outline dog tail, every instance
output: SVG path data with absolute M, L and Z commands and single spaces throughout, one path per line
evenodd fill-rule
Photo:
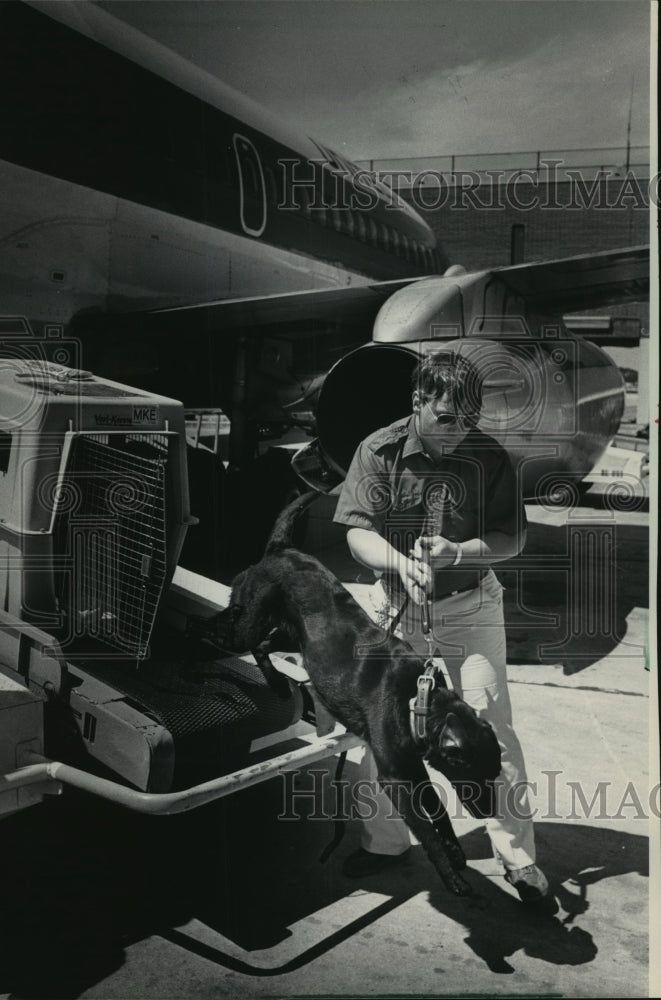
M 315 491 L 311 490 L 298 497 L 281 511 L 274 525 L 265 549 L 265 555 L 274 555 L 288 547 L 296 545 L 296 535 L 300 533 L 301 525 L 297 523 L 310 505 L 320 495 Z

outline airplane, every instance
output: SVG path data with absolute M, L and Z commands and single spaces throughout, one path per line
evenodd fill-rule
M 259 434 L 275 438 L 313 406 L 318 437 L 295 457 L 296 472 L 322 492 L 335 489 L 360 436 L 409 410 L 409 374 L 419 355 L 442 344 L 468 351 L 485 371 L 486 400 L 481 425 L 509 449 L 528 493 L 553 490 L 588 473 L 617 428 L 624 402 L 624 381 L 598 345 L 571 333 L 562 321 L 563 313 L 647 295 L 649 251 L 639 247 L 470 273 L 448 259 L 430 227 L 396 193 L 324 145 L 293 134 L 256 105 L 91 3 L 8 0 L 0 5 L 2 124 L 0 131 L 0 488 L 0 688 L 8 676 L 10 706 L 36 712 L 41 700 L 65 713 L 63 765 L 35 757 L 39 726 L 18 729 L 0 770 L 21 769 L 0 787 L 0 810 L 17 791 L 30 804 L 27 782 L 68 782 L 140 809 L 182 809 L 207 800 L 208 789 L 158 803 L 90 778 L 89 759 L 147 794 L 183 786 L 181 745 L 199 744 L 201 766 L 213 766 L 207 753 L 236 722 L 242 740 L 268 739 L 303 719 L 313 697 L 290 664 L 291 696 L 279 700 L 255 678 L 256 667 L 230 658 L 223 668 L 245 691 L 234 696 L 235 718 L 217 698 L 218 676 L 206 677 L 199 663 L 182 677 L 177 656 L 190 653 L 189 615 L 223 606 L 223 582 L 261 553 L 265 527 L 300 480 L 291 470 L 289 453 L 274 449 L 259 457 Z M 232 421 L 228 466 L 209 448 L 184 448 L 182 407 L 221 407 Z M 225 780 L 212 792 L 225 794 L 292 765 L 289 755 Z M 311 748 L 317 759 L 338 751 L 334 739 Z M 84 750 L 86 774 L 67 765 Z M 250 702 L 251 722 L 245 726 L 240 712 Z
M 487 376 L 482 426 L 507 446 L 530 496 L 589 473 L 617 429 L 624 405 L 624 385 L 616 366 L 594 342 L 571 334 L 561 320 L 564 312 L 645 297 L 648 287 L 648 250 L 640 248 L 470 272 L 449 260 L 428 224 L 395 192 L 322 144 L 294 134 L 257 105 L 94 4 L 11 0 L 0 5 L 3 52 L 0 79 L 4 94 L 0 150 L 3 232 L 0 244 L 0 310 L 5 317 L 24 317 L 51 357 L 64 357 L 53 336 L 61 329 L 77 343 L 78 367 L 181 400 L 189 407 L 221 407 L 231 420 L 229 467 L 246 475 L 232 512 L 254 526 L 260 516 L 253 495 L 272 497 L 269 519 L 292 489 L 288 460 L 265 462 L 263 475 L 254 472 L 260 438 L 275 438 L 299 420 L 310 430 L 312 409 L 318 438 L 293 463 L 300 478 L 325 492 L 341 481 L 359 437 L 407 412 L 409 373 L 419 354 L 442 343 L 468 349 Z M 10 348 L 24 327 L 5 318 L 2 328 Z M 200 506 L 222 487 L 204 488 L 209 466 L 200 471 Z M 213 530 L 214 511 L 203 513 L 205 531 Z M 210 551 L 199 533 L 197 561 Z

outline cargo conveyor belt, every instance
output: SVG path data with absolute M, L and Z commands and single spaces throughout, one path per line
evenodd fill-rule
M 302 718 L 305 704 L 302 688 L 290 680 L 288 695 L 276 696 L 251 657 L 223 656 L 204 659 L 194 654 L 177 656 L 177 636 L 170 640 L 170 658 L 166 659 L 158 651 L 138 669 L 103 660 L 84 661 L 71 666 L 72 673 L 82 672 L 121 692 L 123 700 L 167 731 L 172 739 L 174 764 L 171 779 L 167 786 L 162 783 L 153 790 L 168 791 L 232 771 L 249 763 L 252 745 L 257 739 L 286 730 Z
M 178 571 L 169 596 L 175 600 L 166 610 L 165 623 L 153 633 L 148 660 L 140 661 L 104 655 L 101 645 L 95 650 L 88 639 L 84 654 L 67 656 L 49 634 L 4 614 L 4 651 L 0 668 L 44 714 L 46 741 L 41 740 L 36 719 L 29 733 L 17 730 L 14 753 L 0 780 L 0 799 L 11 802 L 59 791 L 64 783 L 138 811 L 162 815 L 187 810 L 291 770 L 362 745 L 361 739 L 344 731 L 320 702 L 296 653 L 271 653 L 271 664 L 286 681 L 273 687 L 251 655 L 222 654 L 209 643 L 189 635 L 186 626 L 189 616 L 214 614 L 226 604 L 229 589 L 194 574 Z M 22 664 L 21 673 L 9 666 L 13 660 Z

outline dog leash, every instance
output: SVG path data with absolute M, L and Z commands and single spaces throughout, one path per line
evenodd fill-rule
M 447 689 L 447 685 L 441 665 L 442 661 L 438 651 L 434 649 L 434 641 L 432 629 L 432 598 L 427 596 L 421 606 L 421 620 L 423 637 L 427 643 L 429 651 L 428 656 L 425 661 L 424 672 L 417 678 L 417 694 L 409 700 L 410 728 L 414 741 L 419 742 L 426 740 L 426 721 L 431 693 L 437 684 Z M 387 632 L 393 634 L 411 600 L 407 593 L 402 605 L 390 623 Z
M 404 613 L 409 603 L 410 599 L 408 592 L 407 592 L 404 600 L 401 606 L 391 621 L 387 630 L 389 634 L 394 634 L 395 630 L 399 624 Z
M 432 628 L 432 597 L 426 594 L 421 607 L 421 623 L 423 637 L 428 646 L 428 655 L 425 661 L 424 672 L 417 678 L 417 694 L 409 700 L 410 722 L 411 733 L 415 742 L 423 742 L 426 738 L 426 722 L 431 694 L 438 682 L 441 686 L 447 688 L 447 684 L 441 666 L 442 661 L 438 649 L 434 650 L 434 640 Z M 431 558 L 428 563 L 431 568 Z

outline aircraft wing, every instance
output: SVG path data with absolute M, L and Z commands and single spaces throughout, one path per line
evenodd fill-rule
M 527 301 L 530 307 L 558 313 L 605 306 L 629 300 L 637 301 L 648 297 L 650 256 L 648 245 L 573 257 L 494 268 L 491 272 Z M 427 278 L 399 279 L 343 288 L 305 291 L 242 299 L 230 299 L 190 306 L 153 311 L 149 314 L 160 323 L 189 323 L 246 331 L 259 326 L 303 321 L 356 322 L 375 316 L 381 306 L 393 294 L 420 281 L 438 280 L 439 275 Z
M 405 296 L 411 303 L 418 299 L 414 286 L 422 281 L 429 292 L 432 285 L 454 284 L 457 279 L 434 276 L 370 282 L 363 285 L 213 301 L 121 315 L 124 329 L 135 325 L 165 332 L 180 330 L 188 332 L 263 334 L 265 327 L 287 326 L 287 337 L 309 336 L 310 326 L 332 325 L 361 326 L 373 322 L 386 300 L 406 288 Z M 557 314 L 647 298 L 649 294 L 649 247 L 635 247 L 548 261 L 526 263 L 463 274 L 462 285 L 491 274 L 525 299 L 531 309 Z M 87 315 L 79 317 L 85 329 L 116 325 L 117 314 Z
M 225 299 L 177 307 L 122 314 L 122 324 L 125 328 L 134 324 L 165 332 L 179 329 L 186 332 L 238 333 L 249 336 L 253 333 L 263 335 L 265 327 L 288 326 L 287 335 L 295 339 L 298 330 L 301 336 L 309 335 L 310 326 L 324 324 L 353 326 L 372 321 L 385 301 L 395 292 L 422 279 L 406 278 L 341 288 L 302 291 L 245 298 Z M 87 328 L 116 324 L 117 315 L 104 314 L 96 317 L 87 314 L 80 317 L 80 322 Z
M 240 341 L 249 355 L 255 397 L 262 392 L 273 402 L 273 392 L 264 390 L 266 382 L 278 383 L 280 404 L 302 403 L 315 388 L 319 374 L 327 372 L 341 356 L 370 340 L 377 314 L 388 299 L 420 279 L 410 278 L 387 281 L 372 281 L 362 285 L 212 301 L 169 308 L 94 313 L 82 310 L 71 322 L 70 332 L 81 340 L 86 367 L 105 376 L 183 400 L 187 406 L 203 407 L 220 406 L 228 411 L 233 405 L 233 381 Z M 291 346 L 274 360 L 268 350 L 262 356 L 260 342 L 283 341 Z M 282 386 L 291 384 L 290 390 L 283 395 Z
M 560 313 L 606 306 L 629 300 L 634 301 L 644 299 L 649 295 L 649 271 L 650 263 L 649 246 L 614 250 L 550 261 L 515 265 L 494 269 L 494 273 L 511 289 L 522 296 L 532 308 Z

